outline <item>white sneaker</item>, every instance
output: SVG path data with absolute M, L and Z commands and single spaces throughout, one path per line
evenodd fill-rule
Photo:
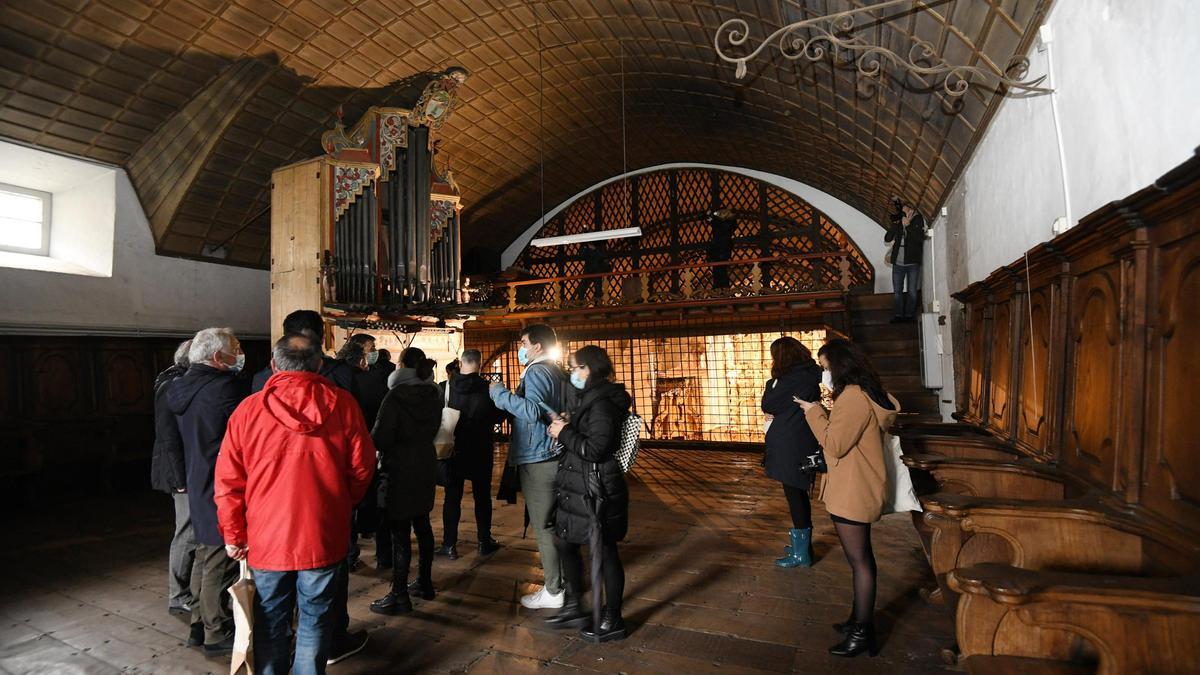
M 520 601 L 522 606 L 529 609 L 557 609 L 562 608 L 564 601 L 564 593 L 552 594 L 544 586 L 535 593 L 523 596 Z

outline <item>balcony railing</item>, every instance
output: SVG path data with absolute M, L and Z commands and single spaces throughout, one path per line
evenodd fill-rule
M 833 251 L 659 267 L 494 283 L 489 296 L 490 306 L 513 313 L 584 308 L 618 307 L 641 304 L 666 304 L 761 298 L 772 296 L 815 294 L 840 294 L 848 291 L 851 283 L 851 263 L 846 251 Z

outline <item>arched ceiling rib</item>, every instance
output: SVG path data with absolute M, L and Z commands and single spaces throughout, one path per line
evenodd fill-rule
M 621 170 L 621 55 L 624 51 L 626 141 L 624 162 L 630 168 L 673 162 L 707 162 L 765 170 L 809 183 L 883 221 L 893 192 L 931 212 L 963 166 L 997 102 L 981 87 L 968 93 L 958 114 L 944 113 L 938 96 L 892 80 L 864 97 L 850 71 L 830 64 L 786 61 L 773 48 L 750 65 L 749 76 L 739 83 L 712 50 L 713 31 L 727 18 L 744 17 L 757 41 L 784 23 L 866 4 L 863 0 L 696 2 L 685 0 L 554 0 L 534 3 L 509 0 L 32 0 L 0 4 L 0 136 L 124 165 L 196 96 L 241 62 L 255 58 L 271 70 L 263 83 L 219 129 L 195 177 L 180 185 L 173 171 L 142 171 L 133 177 L 140 193 L 178 192 L 178 207 L 157 239 L 161 252 L 197 256 L 205 244 L 229 243 L 229 262 L 261 266 L 268 264 L 270 170 L 320 153 L 319 138 L 343 104 L 350 123 L 369 105 L 411 104 L 432 72 L 457 64 L 472 71 L 458 109 L 442 133 L 441 162 L 449 162 L 465 195 L 467 235 L 486 233 L 497 250 L 539 215 L 544 145 L 545 204 L 553 204 Z M 950 62 L 997 67 L 1028 47 L 1050 0 L 926 0 L 927 12 L 901 8 L 866 26 L 863 36 L 905 53 L 914 35 L 933 43 Z M 539 90 L 544 77 L 543 134 L 539 134 Z M 541 25 L 543 75 L 539 78 L 537 25 Z

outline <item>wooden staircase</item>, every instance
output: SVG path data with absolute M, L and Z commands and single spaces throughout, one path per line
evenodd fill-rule
M 921 382 L 920 347 L 917 323 L 892 324 L 893 294 L 857 294 L 850 297 L 850 322 L 849 333 L 852 339 L 863 348 L 880 374 L 883 386 L 900 401 L 902 413 L 915 413 L 916 417 L 905 416 L 905 422 L 937 422 L 941 420 L 937 390 L 926 389 Z

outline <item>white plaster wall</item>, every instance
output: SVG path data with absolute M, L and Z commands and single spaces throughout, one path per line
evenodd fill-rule
M 244 336 L 265 336 L 269 334 L 269 272 L 156 255 L 148 222 L 124 170 L 113 170 L 115 195 L 115 239 L 111 277 L 83 276 L 35 270 L 0 268 L 0 331 L 37 334 L 52 332 L 185 335 L 207 326 L 228 326 Z
M 1053 77 L 1060 117 L 1072 224 L 1100 207 L 1144 187 L 1191 156 L 1200 141 L 1200 78 L 1194 70 L 1200 58 L 1200 1 L 1187 0 L 1056 0 L 1046 23 L 1052 30 Z M 946 283 L 926 300 L 938 299 L 943 315 L 954 310 L 949 295 L 1021 257 L 1030 248 L 1053 237 L 1052 222 L 1068 212 L 1049 96 L 1009 100 L 1002 104 L 968 166 L 946 200 L 948 216 L 940 219 L 934 257 L 947 263 L 942 269 Z M 1047 73 L 1047 54 L 1036 46 L 1030 52 L 1032 75 Z M 942 399 L 953 399 L 949 379 Z M 932 282 L 930 269 L 925 270 L 926 289 Z M 948 325 L 943 337 L 950 347 Z
M 607 179 L 586 188 L 548 211 L 541 220 L 536 221 L 526 228 L 501 254 L 501 267 L 506 268 L 512 264 L 541 228 L 543 222 L 548 221 L 576 200 L 602 186 L 622 180 L 627 176 L 677 168 L 704 168 L 715 169 L 743 175 L 772 184 L 801 198 L 835 222 L 860 248 L 875 271 L 875 292 L 892 292 L 891 267 L 884 262 L 886 248 L 883 239 L 885 233 L 879 224 L 861 212 L 829 194 L 801 182 L 780 175 L 739 167 L 693 163 L 670 163 L 639 169 Z

